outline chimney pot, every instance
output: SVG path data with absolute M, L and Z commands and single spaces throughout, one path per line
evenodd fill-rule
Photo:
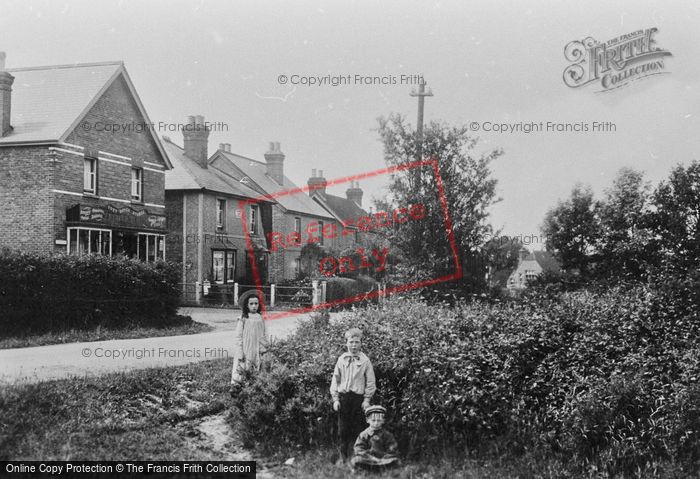
M 359 187 L 359 182 L 357 181 L 351 180 L 351 187 L 346 190 L 346 198 L 349 200 L 355 202 L 360 208 L 362 205 L 363 191 Z
M 208 138 L 210 133 L 209 128 L 185 128 L 183 131 L 185 155 L 199 164 L 203 168 L 208 168 Z M 188 118 L 188 125 L 200 125 L 204 124 L 204 117 L 200 115 L 190 115 Z
M 307 180 L 307 184 L 309 188 L 308 194 L 312 196 L 317 193 L 326 194 L 326 189 L 327 183 L 323 175 L 323 170 L 312 169 L 312 176 Z
M 285 156 L 281 150 L 279 142 L 269 142 L 269 151 L 264 155 L 267 166 L 267 174 L 275 180 L 278 184 L 283 185 L 284 183 L 284 171 L 283 167 Z

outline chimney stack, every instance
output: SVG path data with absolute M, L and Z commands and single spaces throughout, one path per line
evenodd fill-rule
M 521 262 L 525 260 L 530 254 L 530 251 L 523 247 L 523 248 L 520 249 L 519 254 L 519 261 Z
M 308 192 L 310 196 L 318 192 L 318 193 L 325 194 L 326 192 L 327 181 L 323 176 L 323 170 L 318 170 L 318 176 L 316 169 L 312 169 L 312 176 L 308 179 L 307 184 L 310 187 Z
M 208 139 L 210 132 L 208 127 L 204 121 L 204 117 L 200 115 L 188 116 L 188 122 L 183 129 L 184 145 L 185 155 L 199 164 L 203 168 L 208 168 Z
M 267 174 L 275 180 L 278 184 L 283 185 L 284 183 L 284 178 L 283 167 L 285 156 L 281 151 L 279 142 L 270 142 L 269 147 L 269 151 L 264 154 L 267 166 Z
M 15 79 L 9 72 L 5 71 L 5 62 L 6 52 L 0 52 L 0 137 L 7 135 L 12 129 L 10 121 L 11 115 L 11 99 L 12 85 Z
M 346 195 L 347 199 L 356 203 L 360 207 L 362 207 L 363 190 L 359 186 L 359 182 L 355 181 L 351 181 L 351 187 L 346 190 Z

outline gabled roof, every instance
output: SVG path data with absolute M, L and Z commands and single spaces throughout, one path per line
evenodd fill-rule
M 550 252 L 546 251 L 534 251 L 531 252 L 521 260 L 518 266 L 523 263 L 530 261 L 534 261 L 538 263 L 544 272 L 553 271 L 557 272 L 561 270 L 561 266 L 559 262 Z
M 15 144 L 38 144 L 63 142 L 67 138 L 102 95 L 119 77 L 123 77 L 145 122 L 151 123 L 122 62 L 111 62 L 64 65 L 10 69 L 6 70 L 15 77 L 12 87 L 11 120 L 12 131 L 0 138 L 0 146 Z M 162 145 L 152 128 L 148 129 L 159 151 L 167 164 L 168 160 Z
M 165 172 L 165 190 L 207 190 L 228 195 L 233 195 L 246 198 L 257 198 L 261 195 L 247 186 L 210 168 L 203 168 L 194 160 L 186 156 L 183 149 L 166 138 L 163 143 L 174 169 Z
M 542 268 L 544 272 L 551 271 L 557 272 L 561 270 L 561 265 L 557 259 L 550 252 L 546 251 L 533 251 L 528 258 L 532 257 Z
M 332 214 L 334 215 L 344 226 L 347 220 L 354 220 L 353 224 L 361 217 L 366 216 L 369 214 L 360 207 L 352 200 L 334 195 L 317 191 L 312 196 L 313 199 L 317 201 Z
M 216 153 L 230 161 L 239 170 L 253 183 L 252 187 L 256 186 L 267 195 L 273 195 L 281 193 L 300 188 L 284 175 L 284 184 L 281 185 L 267 174 L 267 164 L 229 152 L 220 150 Z M 274 196 L 274 200 L 286 210 L 303 214 L 329 219 L 334 218 L 306 193 L 308 192 L 299 191 L 299 192 Z

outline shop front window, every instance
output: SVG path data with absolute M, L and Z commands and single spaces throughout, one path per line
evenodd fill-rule
M 68 240 L 68 253 L 78 255 L 95 254 L 111 256 L 112 252 L 111 230 L 95 229 L 79 227 L 70 227 L 67 232 Z
M 164 235 L 143 233 L 139 233 L 138 238 L 138 258 L 142 261 L 153 262 L 159 259 L 164 260 L 165 258 L 165 239 Z

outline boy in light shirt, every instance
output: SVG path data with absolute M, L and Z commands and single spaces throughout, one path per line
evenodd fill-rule
M 364 428 L 364 416 L 363 411 L 370 406 L 370 401 L 376 390 L 375 377 L 371 361 L 361 350 L 362 331 L 356 327 L 345 332 L 347 352 L 342 354 L 338 359 L 331 380 L 330 391 L 333 402 L 333 409 L 338 412 L 338 434 L 340 442 L 340 450 L 343 461 L 347 461 L 352 454 L 355 439 Z

